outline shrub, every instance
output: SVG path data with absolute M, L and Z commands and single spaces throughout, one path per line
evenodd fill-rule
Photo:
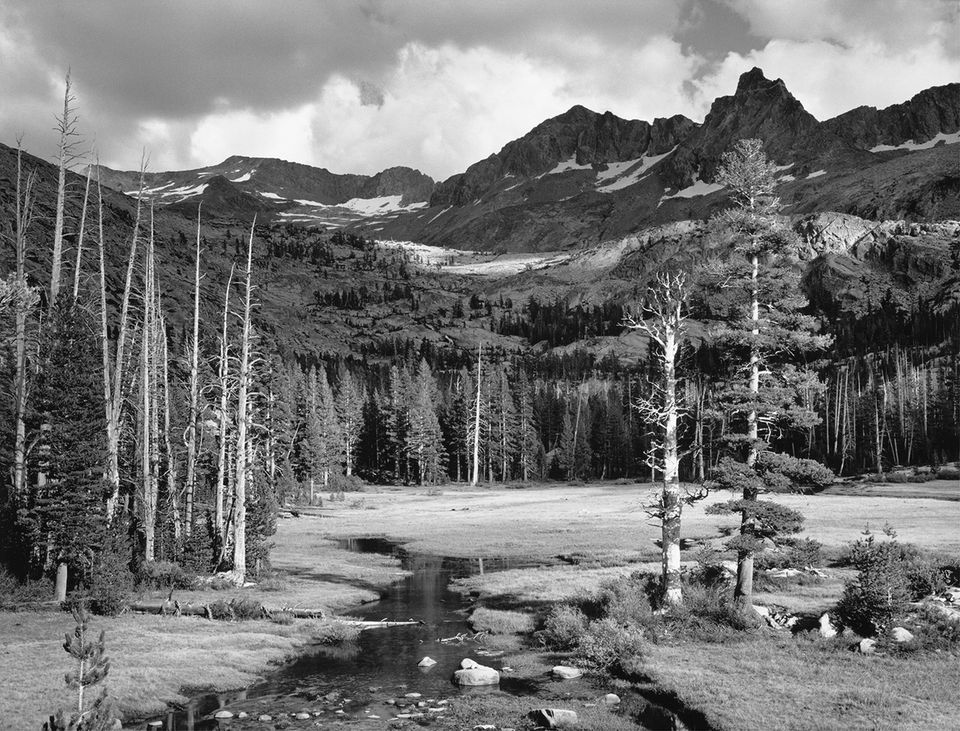
M 605 581 L 600 587 L 598 599 L 602 615 L 623 623 L 646 624 L 652 616 L 651 598 L 658 594 L 658 578 L 641 572 L 634 572 L 629 576 Z
M 890 540 L 878 541 L 872 533 L 867 532 L 866 537 L 855 542 L 852 547 L 851 561 L 858 572 L 857 578 L 847 584 L 837 608 L 838 615 L 844 624 L 860 634 L 866 636 L 878 633 L 889 627 L 892 620 L 902 613 L 911 597 L 907 569 L 903 546 L 896 541 L 893 533 L 889 531 Z
M 479 606 L 470 617 L 470 624 L 475 631 L 487 631 L 493 634 L 526 634 L 532 632 L 534 628 L 533 616 L 522 612 L 494 610 Z
M 545 621 L 544 628 L 538 635 L 547 648 L 555 650 L 570 650 L 574 649 L 587 628 L 587 618 L 579 608 L 564 604 L 552 608 Z
M 343 474 L 331 474 L 328 482 L 328 486 L 334 493 L 355 492 L 362 492 L 365 487 L 364 483 L 360 478 L 355 475 L 347 476 Z
M 286 589 L 286 582 L 280 575 L 273 573 L 260 577 L 257 583 L 257 588 L 263 591 L 282 591 Z
M 46 579 L 34 581 L 21 582 L 4 568 L 0 566 L 0 607 L 13 606 L 22 603 L 48 601 L 53 594 L 53 585 Z
M 780 539 L 780 550 L 761 552 L 755 558 L 755 566 L 758 570 L 789 568 L 800 568 L 823 565 L 824 559 L 822 551 L 823 546 L 820 542 L 807 538 L 791 538 Z
M 167 561 L 148 561 L 141 564 L 138 573 L 138 579 L 141 586 L 154 589 L 190 589 L 195 586 L 197 579 L 196 575 L 175 563 Z
M 211 617 L 216 620 L 225 621 L 238 621 L 260 619 L 266 614 L 261 602 L 251 598 L 243 597 L 229 600 L 219 599 L 208 606 Z
M 212 590 L 217 591 L 223 591 L 235 589 L 236 585 L 233 581 L 223 576 L 215 575 L 207 582 L 207 586 Z
M 133 588 L 133 577 L 126 563 L 126 557 L 109 550 L 105 550 L 92 570 L 90 585 L 86 595 L 89 599 L 90 609 L 97 615 L 116 616 L 126 609 L 129 604 L 129 598 Z
M 602 672 L 616 672 L 622 670 L 622 664 L 643 654 L 644 633 L 641 628 L 627 624 L 622 624 L 611 618 L 607 617 L 591 623 L 577 645 L 576 656 L 585 665 Z
M 289 625 L 293 624 L 295 617 L 290 611 L 278 611 L 273 613 L 269 616 L 272 622 L 281 625 Z
M 335 645 L 355 641 L 359 636 L 361 630 L 355 626 L 339 620 L 328 620 L 319 625 L 317 638 L 320 643 Z
M 960 480 L 960 468 L 947 466 L 944 466 L 939 468 L 936 474 L 936 479 L 949 480 Z

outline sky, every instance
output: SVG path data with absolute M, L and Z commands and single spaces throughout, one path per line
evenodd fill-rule
M 83 141 L 108 167 L 136 169 L 145 150 L 151 171 L 203 167 L 232 155 L 269 156 L 324 167 L 336 173 L 369 173 L 404 164 L 441 180 L 490 155 L 543 121 L 578 104 L 626 118 L 648 120 L 680 113 L 701 122 L 715 97 L 734 93 L 739 75 L 757 65 L 771 78 L 780 78 L 813 116 L 824 120 L 860 105 L 882 107 L 898 103 L 931 86 L 960 81 L 960 4 L 955 0 L 321 0 L 0 0 L 0 142 L 13 145 L 20 134 L 26 150 L 46 159 L 56 158 L 55 118 L 63 103 L 64 77 L 69 67 Z

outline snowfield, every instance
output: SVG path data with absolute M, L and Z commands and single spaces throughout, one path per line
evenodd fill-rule
M 884 145 L 878 145 L 868 150 L 873 153 L 896 150 L 903 150 L 914 151 L 928 149 L 932 148 L 941 142 L 945 144 L 953 144 L 960 143 L 960 131 L 952 133 L 939 133 L 929 141 L 921 143 L 917 143 L 912 140 L 907 141 L 898 146 Z
M 479 276 L 504 276 L 530 269 L 538 269 L 560 263 L 570 258 L 570 254 L 563 252 L 524 253 L 499 255 L 483 252 L 459 250 L 407 241 L 385 240 L 377 240 L 375 244 L 385 249 L 399 249 L 408 252 L 416 263 L 441 269 L 448 273 Z
M 597 192 L 608 193 L 628 187 L 640 181 L 651 168 L 670 155 L 677 149 L 676 146 L 667 152 L 657 156 L 645 156 L 635 160 L 608 164 L 608 170 L 600 172 L 597 177 L 598 181 L 606 179 L 615 178 L 612 182 L 597 188 Z

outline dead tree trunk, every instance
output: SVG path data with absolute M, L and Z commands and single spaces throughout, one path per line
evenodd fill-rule
M 190 401 L 187 431 L 186 478 L 185 533 L 188 539 L 192 533 L 196 476 L 198 401 L 199 317 L 200 273 L 200 245 L 201 241 L 200 218 L 200 206 L 198 205 L 195 261 L 193 326 L 191 348 L 190 393 Z
M 473 469 L 472 473 L 471 486 L 477 486 L 479 477 L 479 450 L 480 428 L 481 385 L 482 357 L 482 341 L 478 348 L 478 362 L 476 384 L 477 393 L 476 394 L 473 443 Z
M 222 547 L 226 545 L 226 534 L 224 530 L 224 492 L 227 473 L 226 467 L 228 402 L 229 388 L 229 359 L 228 322 L 230 295 L 234 271 L 232 267 L 226 285 L 222 321 L 219 373 L 220 398 L 219 402 L 218 449 L 218 459 L 217 480 L 215 490 L 215 501 L 214 522 L 216 533 L 220 538 Z
M 252 290 L 251 280 L 252 272 L 252 250 L 256 218 L 254 217 L 248 243 L 245 293 L 239 373 L 239 389 L 237 415 L 237 441 L 235 471 L 235 504 L 233 570 L 237 584 L 243 585 L 246 575 L 245 538 L 246 524 L 245 501 L 246 495 L 248 411 L 248 392 L 250 377 L 251 312 Z
M 661 470 L 663 477 L 660 503 L 655 512 L 661 523 L 662 588 L 664 603 L 675 606 L 682 602 L 680 574 L 681 490 L 679 475 L 678 426 L 680 408 L 678 402 L 676 361 L 685 328 L 686 279 L 683 274 L 659 276 L 655 287 L 650 289 L 644 309 L 645 319 L 628 318 L 628 326 L 642 331 L 659 346 L 660 380 L 651 397 L 640 402 L 639 406 L 647 420 L 657 426 L 659 441 L 654 437 L 650 466 Z M 658 459 L 657 451 L 663 453 Z

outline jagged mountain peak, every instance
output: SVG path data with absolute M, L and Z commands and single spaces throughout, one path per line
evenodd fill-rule
M 748 71 L 743 73 L 739 78 L 735 94 L 738 95 L 755 91 L 775 88 L 789 94 L 784 83 L 781 79 L 768 79 L 760 67 L 754 67 Z

